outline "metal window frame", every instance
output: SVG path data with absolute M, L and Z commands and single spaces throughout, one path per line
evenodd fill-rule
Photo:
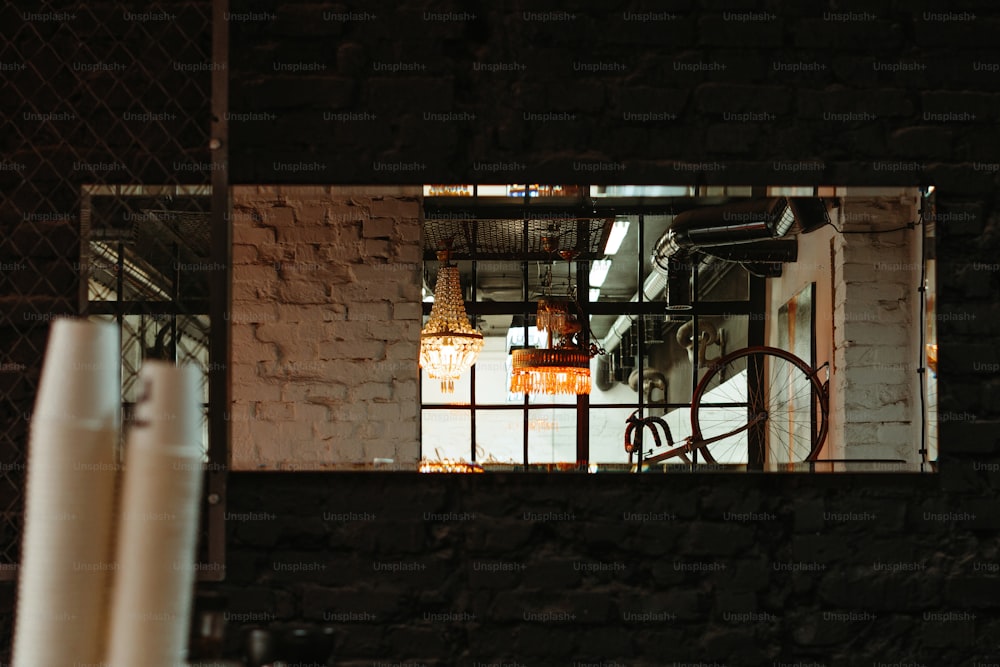
M 634 403 L 590 406 L 589 396 L 583 395 L 558 404 L 531 405 L 526 393 L 522 403 L 514 405 L 477 405 L 475 394 L 475 364 L 471 370 L 470 398 L 468 404 L 425 404 L 421 394 L 419 410 L 454 410 L 470 412 L 470 461 L 476 461 L 476 412 L 480 410 L 521 411 L 523 416 L 521 468 L 525 470 L 540 463 L 531 463 L 529 455 L 529 427 L 531 410 L 544 409 L 576 409 L 576 471 L 587 471 L 589 464 L 589 433 L 590 411 L 620 407 L 638 407 L 641 416 L 647 407 L 640 390 Z M 533 205 L 527 193 L 521 207 L 488 205 L 479 217 L 493 219 L 523 220 L 521 259 L 522 274 L 522 300 L 514 302 L 476 302 L 476 286 L 478 282 L 478 258 L 474 234 L 469 257 L 472 267 L 472 299 L 465 304 L 469 316 L 493 314 L 524 315 L 524 340 L 528 338 L 527 315 L 534 314 L 537 303 L 527 298 L 529 263 L 533 261 L 528 250 L 528 222 L 540 212 L 549 215 L 560 212 L 569 213 L 565 207 Z M 694 283 L 690 310 L 683 314 L 691 318 L 697 327 L 699 317 L 715 315 L 750 315 L 763 312 L 766 307 L 766 289 L 764 279 L 750 274 L 749 279 L 749 292 L 747 300 L 702 302 L 698 295 L 697 264 L 693 263 L 690 269 Z M 591 303 L 589 296 L 589 276 L 586 260 L 576 261 L 577 291 L 585 319 L 594 314 L 645 316 L 665 314 L 662 301 L 647 301 L 640 287 L 637 301 Z M 644 271 L 645 216 L 676 214 L 676 208 L 639 202 L 593 213 L 594 218 L 612 215 L 638 215 L 638 251 L 636 255 L 637 285 L 642 286 L 645 278 Z M 764 319 L 751 317 L 748 323 L 748 345 L 761 344 L 764 338 Z M 642 373 L 645 342 L 645 328 L 638 326 L 638 340 L 637 369 Z M 464 210 L 477 211 L 475 185 L 472 202 L 457 197 Z M 692 394 L 698 382 L 698 369 L 692 364 Z M 422 303 L 422 311 L 425 316 L 430 314 L 432 303 Z M 691 407 L 689 402 L 668 405 L 672 407 Z M 425 218 L 432 219 L 427 214 L 429 196 L 425 200 Z M 697 452 L 693 455 L 692 469 L 697 463 Z M 585 333 L 585 344 L 589 344 L 589 331 Z M 423 458 L 423 441 L 421 437 L 421 454 Z M 551 461 L 540 465 L 552 465 Z

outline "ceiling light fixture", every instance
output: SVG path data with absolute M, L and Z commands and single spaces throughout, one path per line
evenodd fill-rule
M 512 369 L 510 389 L 511 393 L 552 394 L 589 394 L 591 390 L 590 359 L 604 350 L 592 342 L 589 349 L 583 349 L 580 337 L 582 333 L 581 312 L 571 287 L 568 299 L 555 299 L 551 297 L 552 267 L 550 262 L 545 275 L 545 293 L 538 303 L 536 322 L 538 330 L 547 332 L 547 349 L 530 348 L 514 350 L 512 354 Z M 544 237 L 543 242 L 550 256 L 556 252 L 558 237 Z M 568 274 L 571 273 L 571 261 L 576 253 L 565 250 L 558 253 L 567 263 Z
M 614 255 L 619 249 L 622 243 L 626 237 L 630 226 L 630 222 L 627 217 L 619 217 L 615 219 L 610 231 L 604 252 L 605 255 Z
M 612 263 L 611 259 L 602 259 L 592 261 L 589 276 L 589 283 L 591 287 L 601 287 L 606 279 Z
M 458 267 L 450 263 L 450 243 L 437 253 L 440 263 L 430 318 L 421 332 L 419 364 L 427 373 L 429 378 L 441 381 L 441 392 L 448 394 L 454 393 L 454 382 L 476 362 L 484 344 L 483 335 L 469 324 L 461 289 Z
M 794 218 L 798 222 L 801 233 L 808 233 L 821 228 L 831 223 L 825 199 L 819 198 L 794 197 L 789 199 L 789 209 L 785 212 L 791 211 Z

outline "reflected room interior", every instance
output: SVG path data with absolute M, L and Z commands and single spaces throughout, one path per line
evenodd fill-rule
M 670 187 L 427 186 L 425 192 L 423 297 L 426 323 L 433 304 L 439 249 L 447 242 L 459 271 L 468 317 L 484 337 L 477 363 L 446 391 L 424 372 L 421 383 L 421 457 L 428 471 L 460 464 L 483 470 L 567 470 L 588 471 L 753 470 L 819 472 L 885 470 L 931 470 L 936 459 L 935 382 L 936 340 L 927 308 L 933 306 L 933 222 L 925 222 L 934 197 L 916 190 L 825 188 L 718 188 L 718 195 Z M 577 304 L 582 325 L 577 336 L 601 351 L 591 359 L 589 395 L 512 392 L 513 354 L 520 349 L 552 347 L 551 339 L 537 324 L 539 301 L 554 298 Z M 805 363 L 739 354 L 762 346 L 780 348 Z M 663 455 L 690 439 L 695 428 L 699 439 L 733 433 L 705 447 Z M 923 383 L 918 369 L 931 365 Z M 574 252 L 568 260 L 558 253 L 567 248 Z M 737 357 L 717 368 L 720 358 Z M 755 424 L 754 413 L 769 415 Z

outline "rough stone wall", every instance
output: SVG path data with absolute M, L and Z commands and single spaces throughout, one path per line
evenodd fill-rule
M 244 186 L 233 189 L 233 302 L 230 320 L 232 331 L 232 469 L 320 469 L 373 463 L 374 458 L 390 459 L 401 464 L 415 464 L 419 457 L 417 360 L 420 327 L 421 221 L 420 188 L 288 187 Z

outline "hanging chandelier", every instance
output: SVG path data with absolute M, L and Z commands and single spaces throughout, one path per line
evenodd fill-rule
M 570 299 L 556 299 L 551 297 L 551 263 L 548 269 L 545 282 L 546 293 L 538 302 L 536 321 L 537 330 L 547 332 L 547 349 L 516 349 L 512 354 L 512 370 L 510 392 L 517 393 L 548 394 L 591 394 L 590 360 L 593 356 L 604 351 L 592 343 L 588 349 L 583 349 L 580 340 L 582 328 L 579 306 L 574 296 L 570 271 L 570 261 L 575 253 L 566 250 L 558 252 L 567 262 Z M 557 238 L 543 236 L 543 242 L 550 255 L 555 251 Z
M 450 263 L 450 249 L 444 248 L 437 253 L 440 263 L 434 294 L 434 301 L 429 320 L 421 332 L 419 364 L 431 379 L 440 380 L 442 392 L 448 394 L 454 393 L 454 382 L 476 362 L 484 344 L 483 335 L 469 324 L 462 295 L 458 267 Z

